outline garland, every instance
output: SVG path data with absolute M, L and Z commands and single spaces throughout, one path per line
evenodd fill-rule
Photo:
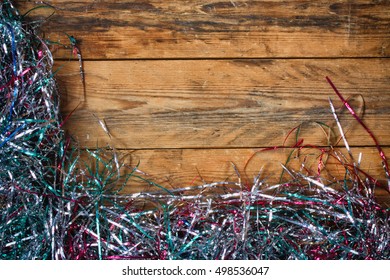
M 237 182 L 219 182 L 176 189 L 167 189 L 145 178 L 138 168 L 126 165 L 114 149 L 102 148 L 95 151 L 83 151 L 64 134 L 59 109 L 59 96 L 52 69 L 53 59 L 46 42 L 37 35 L 36 28 L 24 20 L 8 0 L 0 3 L 1 55 L 0 75 L 0 259 L 296 259 L 390 259 L 389 210 L 378 204 L 373 194 L 377 181 L 359 168 L 360 162 L 332 147 L 320 148 L 319 166 L 324 167 L 323 157 L 332 157 L 345 172 L 343 180 L 325 178 L 321 171 L 293 170 L 284 165 L 283 170 L 290 176 L 276 185 L 268 184 L 261 174 L 250 184 L 244 184 L 237 172 Z M 124 195 L 122 189 L 135 180 L 156 186 L 158 190 Z M 337 94 L 351 113 L 375 141 L 374 136 L 328 79 Z M 331 101 L 331 108 L 348 152 L 350 151 Z M 388 172 L 387 160 L 379 145 L 377 145 L 387 176 Z M 309 148 L 298 142 L 293 148 L 301 150 Z

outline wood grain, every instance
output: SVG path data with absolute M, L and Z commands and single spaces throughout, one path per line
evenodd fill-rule
M 100 1 L 46 0 L 56 8 L 56 12 L 43 27 L 49 40 L 68 43 L 65 33 L 72 35 L 78 39 L 85 59 L 164 58 L 229 58 L 326 57 L 388 57 L 390 53 L 390 1 L 349 0 L 329 1 L 305 1 L 301 0 L 287 1 L 278 0 L 254 1 L 214 1 L 206 0 L 185 1 L 181 0 L 169 1 L 164 0 L 134 1 L 124 0 Z M 47 9 L 36 9 L 28 15 L 34 18 L 43 18 L 53 12 Z M 16 3 L 23 11 L 27 11 L 36 4 L 23 0 Z M 57 57 L 68 58 L 69 52 L 57 52 Z
M 325 76 L 330 76 L 345 97 L 350 97 L 352 104 L 383 145 L 390 145 L 390 84 L 390 59 L 361 59 L 357 64 L 355 59 L 325 59 L 317 60 L 295 59 L 277 59 L 273 60 L 238 60 L 132 61 L 85 61 L 87 93 L 83 97 L 77 62 L 66 63 L 58 75 L 63 97 L 63 112 L 68 113 L 82 102 L 67 122 L 67 128 L 80 142 L 80 146 L 92 148 L 110 143 L 121 149 L 186 148 L 214 148 L 267 147 L 281 144 L 290 130 L 303 123 L 300 137 L 307 143 L 318 145 L 328 145 L 328 139 L 316 121 L 328 124 L 337 132 L 329 106 L 328 97 L 332 97 L 347 135 L 349 143 L 354 146 L 373 146 L 373 141 L 345 109 L 325 80 Z M 98 121 L 105 123 L 112 136 L 111 140 Z M 330 144 L 337 145 L 338 136 L 331 135 Z
M 157 149 L 149 150 L 118 151 L 121 159 L 129 166 L 128 172 L 138 165 L 140 170 L 147 175 L 140 175 L 166 188 L 171 189 L 223 181 L 238 182 L 239 177 L 245 186 L 250 186 L 258 174 L 265 184 L 275 184 L 279 182 L 282 174 L 281 164 L 285 165 L 294 170 L 299 171 L 303 162 L 308 170 L 312 171 L 311 175 L 317 175 L 320 151 L 316 149 L 304 149 L 300 151 L 289 149 L 281 149 L 266 151 L 262 151 L 258 149 Z M 353 148 L 352 152 L 356 163 L 360 153 L 362 154 L 361 169 L 380 181 L 381 186 L 375 190 L 380 202 L 388 202 L 389 194 L 386 190 L 385 175 L 378 152 L 375 148 Z M 326 168 L 321 170 L 323 178 L 344 178 L 345 169 L 332 158 L 323 157 Z M 124 188 L 124 193 L 131 193 L 156 190 L 156 188 L 138 179 L 134 179 Z M 345 149 L 337 149 L 338 152 L 345 155 L 350 163 L 349 157 Z M 283 180 L 291 180 L 288 174 L 284 171 Z M 390 155 L 390 148 L 384 148 L 385 153 Z M 233 164 L 239 173 L 234 169 Z
M 141 162 L 140 169 L 149 174 L 149 178 L 165 187 L 172 188 L 223 180 L 237 180 L 237 175 L 232 166 L 232 161 L 240 172 L 243 180 L 248 184 L 263 166 L 263 176 L 271 183 L 278 181 L 281 171 L 280 163 L 285 163 L 290 149 L 280 149 L 256 154 L 245 168 L 246 161 L 260 148 L 282 145 L 286 135 L 295 127 L 302 125 L 299 136 L 307 144 L 321 145 L 343 145 L 329 109 L 328 97 L 332 97 L 349 142 L 354 148 L 354 154 L 363 153 L 362 168 L 381 181 L 385 178 L 379 157 L 372 140 L 343 107 L 324 78 L 329 76 L 378 138 L 386 153 L 390 154 L 390 4 L 387 0 L 290 1 L 278 0 L 247 1 L 163 0 L 46 0 L 56 8 L 54 15 L 42 25 L 45 37 L 54 42 L 69 44 L 68 34 L 76 37 L 85 61 L 86 84 L 85 93 L 82 87 L 78 61 L 65 62 L 75 58 L 69 49 L 53 47 L 57 67 L 62 67 L 57 76 L 62 99 L 62 110 L 65 117 L 77 107 L 66 123 L 66 129 L 79 143 L 81 148 L 93 148 L 112 145 L 127 155 L 126 160 L 131 167 Z M 29 18 L 40 20 L 50 16 L 54 9 L 41 8 L 28 13 Z M 151 189 L 145 183 L 130 182 L 124 192 L 131 192 Z M 330 162 L 325 173 L 330 176 L 342 177 L 345 171 Z M 23 13 L 37 6 L 31 0 L 14 1 Z M 307 165 L 315 169 L 318 164 L 317 151 L 307 152 Z M 384 205 L 390 206 L 390 194 L 378 187 L 378 200 Z M 285 145 L 294 145 L 296 140 L 293 132 Z M 317 122 L 328 125 L 336 132 L 332 134 Z M 303 155 L 289 164 L 298 167 Z M 104 131 L 102 123 L 110 133 Z

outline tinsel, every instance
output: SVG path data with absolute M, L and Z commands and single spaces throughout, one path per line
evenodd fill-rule
M 1 45 L 0 92 L 0 259 L 386 259 L 390 259 L 389 210 L 375 202 L 374 191 L 378 182 L 360 169 L 360 161 L 332 147 L 318 148 L 322 155 L 318 158 L 319 172 L 311 172 L 304 168 L 293 170 L 286 165 L 280 168 L 289 176 L 277 185 L 269 184 L 261 172 L 250 184 L 244 183 L 238 172 L 236 182 L 218 182 L 169 190 L 147 179 L 137 166 L 128 166 L 114 148 L 103 148 L 93 151 L 79 149 L 63 132 L 59 109 L 59 97 L 52 71 L 53 59 L 45 41 L 38 36 L 35 28 L 27 23 L 9 1 L 3 1 L 0 8 Z M 321 175 L 324 156 L 333 158 L 345 172 L 342 179 L 330 179 Z M 123 193 L 122 189 L 135 180 L 154 186 L 154 190 L 130 194 Z M 329 80 L 341 100 L 374 140 L 372 134 Z M 331 108 L 348 152 L 349 148 L 331 101 Z M 377 141 L 376 144 L 385 169 L 388 175 L 387 160 Z M 298 142 L 293 148 L 302 150 L 308 147 Z

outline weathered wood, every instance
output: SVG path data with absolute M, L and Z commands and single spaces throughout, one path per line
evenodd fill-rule
M 304 124 L 300 137 L 307 143 L 318 145 L 328 145 L 327 137 L 316 121 L 327 123 L 337 132 L 327 98 L 332 97 L 337 108 L 344 108 L 324 78 L 329 75 L 345 97 L 353 97 L 350 101 L 383 145 L 390 145 L 390 71 L 390 59 L 328 59 L 314 60 L 288 59 L 284 60 L 231 60 L 141 61 L 86 61 L 85 65 L 87 90 L 84 98 L 79 73 L 78 62 L 65 63 L 64 68 L 58 74 L 59 84 L 62 91 L 64 113 L 68 113 L 83 101 L 67 122 L 67 128 L 78 140 L 82 147 L 104 146 L 108 143 L 122 149 L 167 148 L 206 148 L 267 147 L 281 144 L 289 131 L 300 124 Z M 339 114 L 350 144 L 354 146 L 373 146 L 373 141 L 346 110 L 339 110 Z M 111 140 L 98 121 L 104 122 L 111 134 Z M 331 135 L 330 142 L 335 146 L 338 136 Z M 295 144 L 292 136 L 289 144 Z
M 279 150 L 257 153 L 244 169 L 247 160 L 261 147 L 282 145 L 285 137 L 295 127 L 303 123 L 299 136 L 306 144 L 323 145 L 343 145 L 329 109 L 328 96 L 333 98 L 349 142 L 354 147 L 354 154 L 363 153 L 362 168 L 381 181 L 385 178 L 380 159 L 371 139 L 341 104 L 323 77 L 330 76 L 337 86 L 372 130 L 382 145 L 390 146 L 390 59 L 377 59 L 390 56 L 390 2 L 369 0 L 312 1 L 294 0 L 245 1 L 117 0 L 104 1 L 46 0 L 58 9 L 52 18 L 43 24 L 46 38 L 69 45 L 66 33 L 77 38 L 84 58 L 86 75 L 86 95 L 81 85 L 78 62 L 63 62 L 57 60 L 72 58 L 71 50 L 53 49 L 58 65 L 64 66 L 57 76 L 62 97 L 62 109 L 65 116 L 79 105 L 64 127 L 79 141 L 80 147 L 96 148 L 109 144 L 130 154 L 127 159 L 131 167 L 140 161 L 140 169 L 150 174 L 149 178 L 165 187 L 172 188 L 223 180 L 238 180 L 231 161 L 237 166 L 244 182 L 249 184 L 263 166 L 263 175 L 269 183 L 277 182 L 281 173 L 280 163 L 285 163 L 290 150 Z M 343 177 L 344 171 L 340 166 L 328 162 L 326 174 Z M 151 189 L 141 182 L 130 182 L 124 191 L 131 192 Z M 52 14 L 52 9 L 36 9 L 27 15 L 38 19 Z M 36 5 L 32 1 L 22 0 L 15 3 L 24 13 Z M 378 200 L 385 205 L 390 205 L 388 192 L 378 188 Z M 316 170 L 319 162 L 314 149 L 314 155 L 308 155 L 307 165 Z M 329 130 L 315 121 L 330 125 L 336 134 L 328 136 Z M 285 145 L 293 145 L 296 141 L 294 132 Z M 290 164 L 297 167 L 304 156 Z M 107 127 L 111 137 L 104 131 L 103 126 Z M 390 148 L 386 147 L 385 152 L 390 155 Z
M 331 1 L 305 1 L 301 0 L 289 1 L 276 0 L 270 1 L 212 1 L 208 0 L 186 1 L 179 0 L 171 1 L 161 0 L 139 1 L 120 0 L 104 1 L 91 1 L 47 0 L 57 9 L 54 15 L 43 27 L 48 38 L 54 41 L 61 40 L 62 43 L 68 43 L 65 33 L 75 36 L 79 41 L 85 59 L 164 58 L 226 58 L 325 57 L 388 57 L 390 53 L 390 1 L 349 0 Z M 16 3 L 25 12 L 36 4 L 23 0 Z M 30 16 L 37 17 L 42 14 L 47 16 L 52 11 L 45 9 L 31 11 Z M 59 52 L 56 57 L 69 57 L 69 52 Z
M 298 172 L 303 162 L 308 170 L 313 171 L 310 175 L 315 176 L 318 170 L 320 150 L 316 149 L 305 149 L 301 150 L 281 149 L 266 151 L 255 149 L 184 149 L 166 150 L 156 149 L 152 150 L 120 151 L 119 155 L 124 156 L 123 161 L 129 166 L 128 173 L 138 164 L 140 170 L 147 174 L 136 174 L 168 189 L 200 185 L 207 183 L 226 181 L 238 182 L 240 178 L 244 187 L 251 186 L 255 177 L 259 175 L 266 185 L 279 183 L 283 171 L 282 164 Z M 375 148 L 353 148 L 352 152 L 356 163 L 361 152 L 361 169 L 380 181 L 382 186 L 376 189 L 376 194 L 380 202 L 389 203 L 389 194 L 386 190 L 385 174 L 381 164 L 381 159 L 378 152 Z M 344 179 L 345 169 L 333 158 L 324 156 L 323 161 L 326 169 L 321 169 L 321 177 L 328 178 L 334 181 L 333 177 Z M 155 190 L 156 188 L 138 179 L 132 179 L 127 185 L 123 192 L 130 193 Z M 348 162 L 352 163 L 345 148 L 339 148 L 337 152 L 343 154 Z M 284 181 L 292 179 L 284 172 Z M 390 154 L 390 148 L 384 148 L 385 153 Z M 308 171 L 300 171 L 305 174 Z M 238 172 L 234 169 L 233 163 Z

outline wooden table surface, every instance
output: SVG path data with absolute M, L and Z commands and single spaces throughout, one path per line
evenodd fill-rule
M 62 111 L 66 115 L 79 105 L 67 124 L 67 128 L 84 149 L 111 145 L 127 154 L 130 164 L 140 163 L 140 169 L 152 175 L 156 182 L 171 187 L 230 179 L 234 180 L 236 175 L 232 162 L 249 181 L 262 169 L 271 182 L 282 173 L 280 163 L 284 163 L 291 149 L 255 153 L 261 148 L 282 145 L 287 134 L 295 127 L 301 125 L 300 137 L 306 144 L 344 146 L 329 108 L 328 96 L 332 98 L 355 156 L 362 152 L 362 168 L 382 181 L 385 177 L 380 158 L 373 141 L 345 109 L 325 79 L 328 75 L 376 136 L 385 152 L 390 153 L 390 1 L 346 0 L 333 1 L 273 0 L 250 1 L 162 0 L 141 1 L 121 0 L 49 0 L 45 2 L 56 8 L 55 13 L 43 26 L 46 38 L 68 44 L 67 34 L 74 36 L 78 41 L 84 59 L 85 79 L 85 92 L 79 74 L 79 62 L 66 49 L 53 50 L 57 66 L 62 66 L 57 76 L 62 98 Z M 43 18 L 52 13 L 53 9 L 35 9 L 28 15 L 34 18 Z M 16 1 L 17 6 L 23 13 L 36 5 L 31 1 Z M 377 190 L 380 203 L 390 205 L 389 193 L 382 189 Z M 328 173 L 342 176 L 344 171 L 334 164 L 328 164 Z M 306 153 L 312 157 L 312 166 L 316 166 L 316 150 Z M 104 131 L 98 120 L 105 122 L 112 138 Z M 291 136 L 285 145 L 294 145 L 295 138 Z M 319 122 L 332 127 L 332 134 Z M 127 191 L 134 191 L 134 186 L 129 185 Z

